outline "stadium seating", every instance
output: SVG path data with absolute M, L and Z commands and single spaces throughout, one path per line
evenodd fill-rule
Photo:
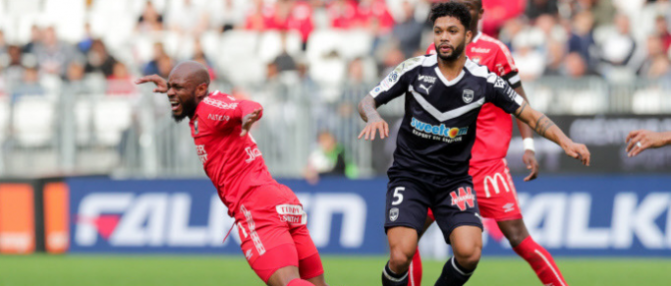
M 28 96 L 23 96 L 15 103 L 12 121 L 13 126 L 14 136 L 20 146 L 30 148 L 44 147 L 53 143 L 55 129 L 54 124 L 56 121 L 55 105 L 53 101 L 47 100 L 42 96 Z
M 8 133 L 9 122 L 10 116 L 10 112 L 9 103 L 6 97 L 4 98 L 0 98 L 0 146 L 6 137 L 7 137 Z
M 95 134 L 96 142 L 101 146 L 113 147 L 118 145 L 121 141 L 123 132 L 131 126 L 132 120 L 132 108 L 128 99 L 124 98 L 113 98 L 108 97 L 104 98 L 100 98 L 95 104 L 93 108 L 93 127 Z
M 74 113 L 76 144 L 79 146 L 85 146 L 91 141 L 92 121 L 92 109 L 93 105 L 91 100 L 86 99 L 82 100 L 78 100 L 74 105 Z

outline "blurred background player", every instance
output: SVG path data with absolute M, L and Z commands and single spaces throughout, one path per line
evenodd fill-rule
M 468 166 L 475 137 L 476 120 L 483 105 L 488 102 L 516 116 L 533 127 L 536 132 L 561 146 L 568 156 L 581 160 L 584 165 L 589 165 L 590 155 L 585 145 L 574 143 L 545 115 L 533 109 L 503 79 L 467 58 L 464 53 L 465 46 L 472 38 L 470 10 L 459 2 L 449 2 L 436 5 L 431 9 L 431 19 L 434 24 L 434 44 L 439 47 L 439 53 L 409 59 L 402 63 L 383 80 L 360 102 L 359 109 L 361 118 L 368 123 L 358 137 L 372 140 L 379 131 L 381 140 L 389 135 L 389 126 L 375 109 L 401 95 L 406 95 L 405 115 L 399 131 L 393 166 L 388 170 L 389 181 L 387 193 L 385 230 L 389 241 L 390 259 L 383 269 L 382 285 L 408 285 L 409 268 L 417 247 L 419 235 L 423 232 L 428 209 L 432 208 L 446 243 L 451 244 L 454 254 L 446 263 L 436 285 L 463 285 L 468 281 L 479 261 L 482 248 L 482 222 L 478 212 L 477 198 L 471 193 L 473 185 Z
M 289 188 L 276 182 L 267 170 L 263 157 L 249 131 L 251 127 L 262 115 L 262 106 L 256 102 L 244 100 L 240 101 L 219 91 L 209 92 L 210 76 L 205 66 L 192 60 L 178 65 L 171 71 L 167 82 L 157 74 L 140 78 L 136 83 L 153 82 L 157 86 L 154 92 L 167 93 L 172 109 L 172 117 L 178 122 L 188 117 L 197 152 L 208 176 L 214 184 L 222 201 L 229 210 L 229 216 L 234 217 L 242 240 L 241 248 L 251 267 L 264 282 L 273 286 L 325 285 L 322 265 L 319 255 L 306 226 L 307 217 L 297 197 Z
M 503 110 L 488 102 L 482 108 L 477 120 L 477 134 L 471 157 L 469 172 L 473 179 L 481 215 L 494 220 L 517 254 L 528 262 L 544 285 L 567 285 L 560 271 L 549 252 L 532 239 L 524 223 L 517 199 L 516 190 L 505 159 L 512 136 L 512 117 Z M 465 5 L 469 8 L 472 18 L 469 28 L 475 36 L 466 49 L 466 55 L 473 61 L 488 68 L 506 81 L 521 96 L 528 102 L 527 98 L 511 53 L 503 43 L 479 31 L 478 24 L 484 13 L 481 0 L 454 0 Z M 517 125 L 524 140 L 524 154 L 522 160 L 531 173 L 523 181 L 530 181 L 537 177 L 539 167 L 535 155 L 535 151 L 531 128 L 518 118 Z M 422 273 L 421 261 L 419 251 L 413 259 L 413 276 L 415 285 L 420 285 Z M 427 54 L 437 53 L 433 43 L 427 50 Z M 430 212 L 425 229 L 434 221 L 433 216 Z

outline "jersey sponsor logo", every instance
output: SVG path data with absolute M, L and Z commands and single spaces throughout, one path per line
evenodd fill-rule
M 430 91 L 430 88 L 433 86 L 431 85 L 427 88 L 425 85 L 421 84 L 420 83 L 419 88 L 425 90 L 426 94 L 428 95 Z
M 221 109 L 236 109 L 238 104 L 239 103 L 228 103 L 218 100 L 207 97 L 206 97 L 202 102 L 208 105 Z
M 506 192 L 510 192 L 510 188 L 509 185 L 502 174 L 501 173 L 497 173 L 492 176 L 486 176 L 484 179 L 483 186 L 484 184 L 484 190 L 487 198 L 491 197 L 490 186 L 492 186 L 495 193 L 495 194 L 499 194 L 500 192 L 500 188 L 499 181 L 503 186 Z
M 461 136 L 466 135 L 468 131 L 468 127 L 456 128 L 458 127 L 447 127 L 443 124 L 437 125 L 432 125 L 421 121 L 413 117 L 411 122 L 411 126 L 415 129 L 413 133 L 422 137 L 426 137 L 427 139 L 440 140 L 449 143 L 461 141 Z M 432 139 L 431 135 L 436 135 Z
M 230 120 L 230 116 L 223 115 L 217 114 L 208 114 L 208 118 L 209 120 L 218 121 L 228 121 Z
M 490 49 L 480 48 L 476 47 L 472 47 L 471 50 L 471 52 L 476 53 L 488 53 L 492 50 Z
M 205 164 L 206 163 L 208 159 L 208 155 L 205 149 L 205 145 L 196 145 L 196 148 L 197 154 L 201 162 L 201 163 Z
M 495 82 L 494 87 L 497 88 L 504 88 L 505 86 L 505 81 L 501 78 L 499 76 Z
M 260 256 L 262 256 L 266 251 L 265 247 L 262 242 L 256 230 L 255 222 L 250 211 L 246 209 L 245 205 L 240 205 L 240 210 L 246 218 L 247 226 L 249 230 L 249 234 L 251 237 L 256 249 Z
M 418 78 L 419 81 L 422 81 L 430 84 L 434 84 L 436 80 L 436 77 L 425 75 L 419 75 Z
M 248 157 L 245 161 L 246 163 L 250 163 L 256 159 L 257 157 L 261 157 L 262 155 L 262 154 L 258 148 L 246 147 L 245 150 L 246 154 L 247 152 Z
M 467 104 L 472 102 L 474 98 L 474 91 L 470 89 L 464 89 L 462 95 L 463 102 Z
M 477 56 L 473 56 L 475 57 L 469 57 L 471 60 L 472 61 L 478 64 L 480 64 L 481 60 L 482 60 L 481 57 Z
M 465 211 L 468 207 L 473 208 L 475 205 L 475 197 L 470 186 L 465 189 L 461 186 L 459 189 L 451 192 L 450 195 L 452 199 L 452 206 L 457 206 L 461 211 Z
M 296 224 L 303 225 L 307 223 L 307 215 L 303 210 L 302 206 L 298 205 L 282 204 L 284 205 L 277 205 L 276 210 L 282 222 L 287 222 L 290 224 Z
M 382 91 L 380 86 L 379 85 L 377 86 L 370 92 L 371 94 L 371 96 L 375 97 L 379 95 L 381 92 Z
M 390 209 L 389 216 L 390 221 L 393 222 L 397 220 L 399 215 L 399 209 L 396 207 Z

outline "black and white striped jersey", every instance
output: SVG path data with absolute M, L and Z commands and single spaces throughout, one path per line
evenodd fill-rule
M 523 98 L 514 91 L 505 80 L 481 66 L 468 59 L 460 74 L 454 79 L 450 81 L 445 78 L 438 68 L 437 55 L 421 56 L 409 59 L 398 66 L 370 92 L 378 105 L 382 105 L 399 96 L 405 95 L 405 114 L 399 131 L 393 165 L 388 173 L 408 171 L 442 176 L 457 177 L 467 175 L 472 146 L 475 140 L 476 119 L 483 104 L 489 101 L 509 113 L 515 112 L 523 103 Z

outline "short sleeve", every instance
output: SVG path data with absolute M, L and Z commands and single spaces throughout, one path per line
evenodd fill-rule
M 385 104 L 393 99 L 402 95 L 406 92 L 411 81 L 410 82 L 411 75 L 413 70 L 421 65 L 423 56 L 409 59 L 399 65 L 375 87 L 369 93 L 375 100 L 378 106 Z
M 502 78 L 493 73 L 490 73 L 487 79 L 487 84 L 486 101 L 494 104 L 508 113 L 513 113 L 524 103 L 524 99 Z
M 223 99 L 223 97 L 219 97 L 215 99 L 207 97 L 201 102 L 214 108 L 207 108 L 206 114 L 200 114 L 201 120 L 206 120 L 213 129 L 222 130 L 230 128 L 241 124 L 243 117 L 257 109 L 262 109 L 262 106 L 257 102 L 246 100 L 240 100 L 240 101 L 230 98 Z
M 508 82 L 508 83 L 512 88 L 516 88 L 521 86 L 521 81 L 519 76 L 518 71 L 513 58 L 509 50 L 506 46 L 501 43 L 498 44 L 500 48 L 496 55 L 495 61 L 496 65 L 495 68 L 495 72 L 501 77 Z

